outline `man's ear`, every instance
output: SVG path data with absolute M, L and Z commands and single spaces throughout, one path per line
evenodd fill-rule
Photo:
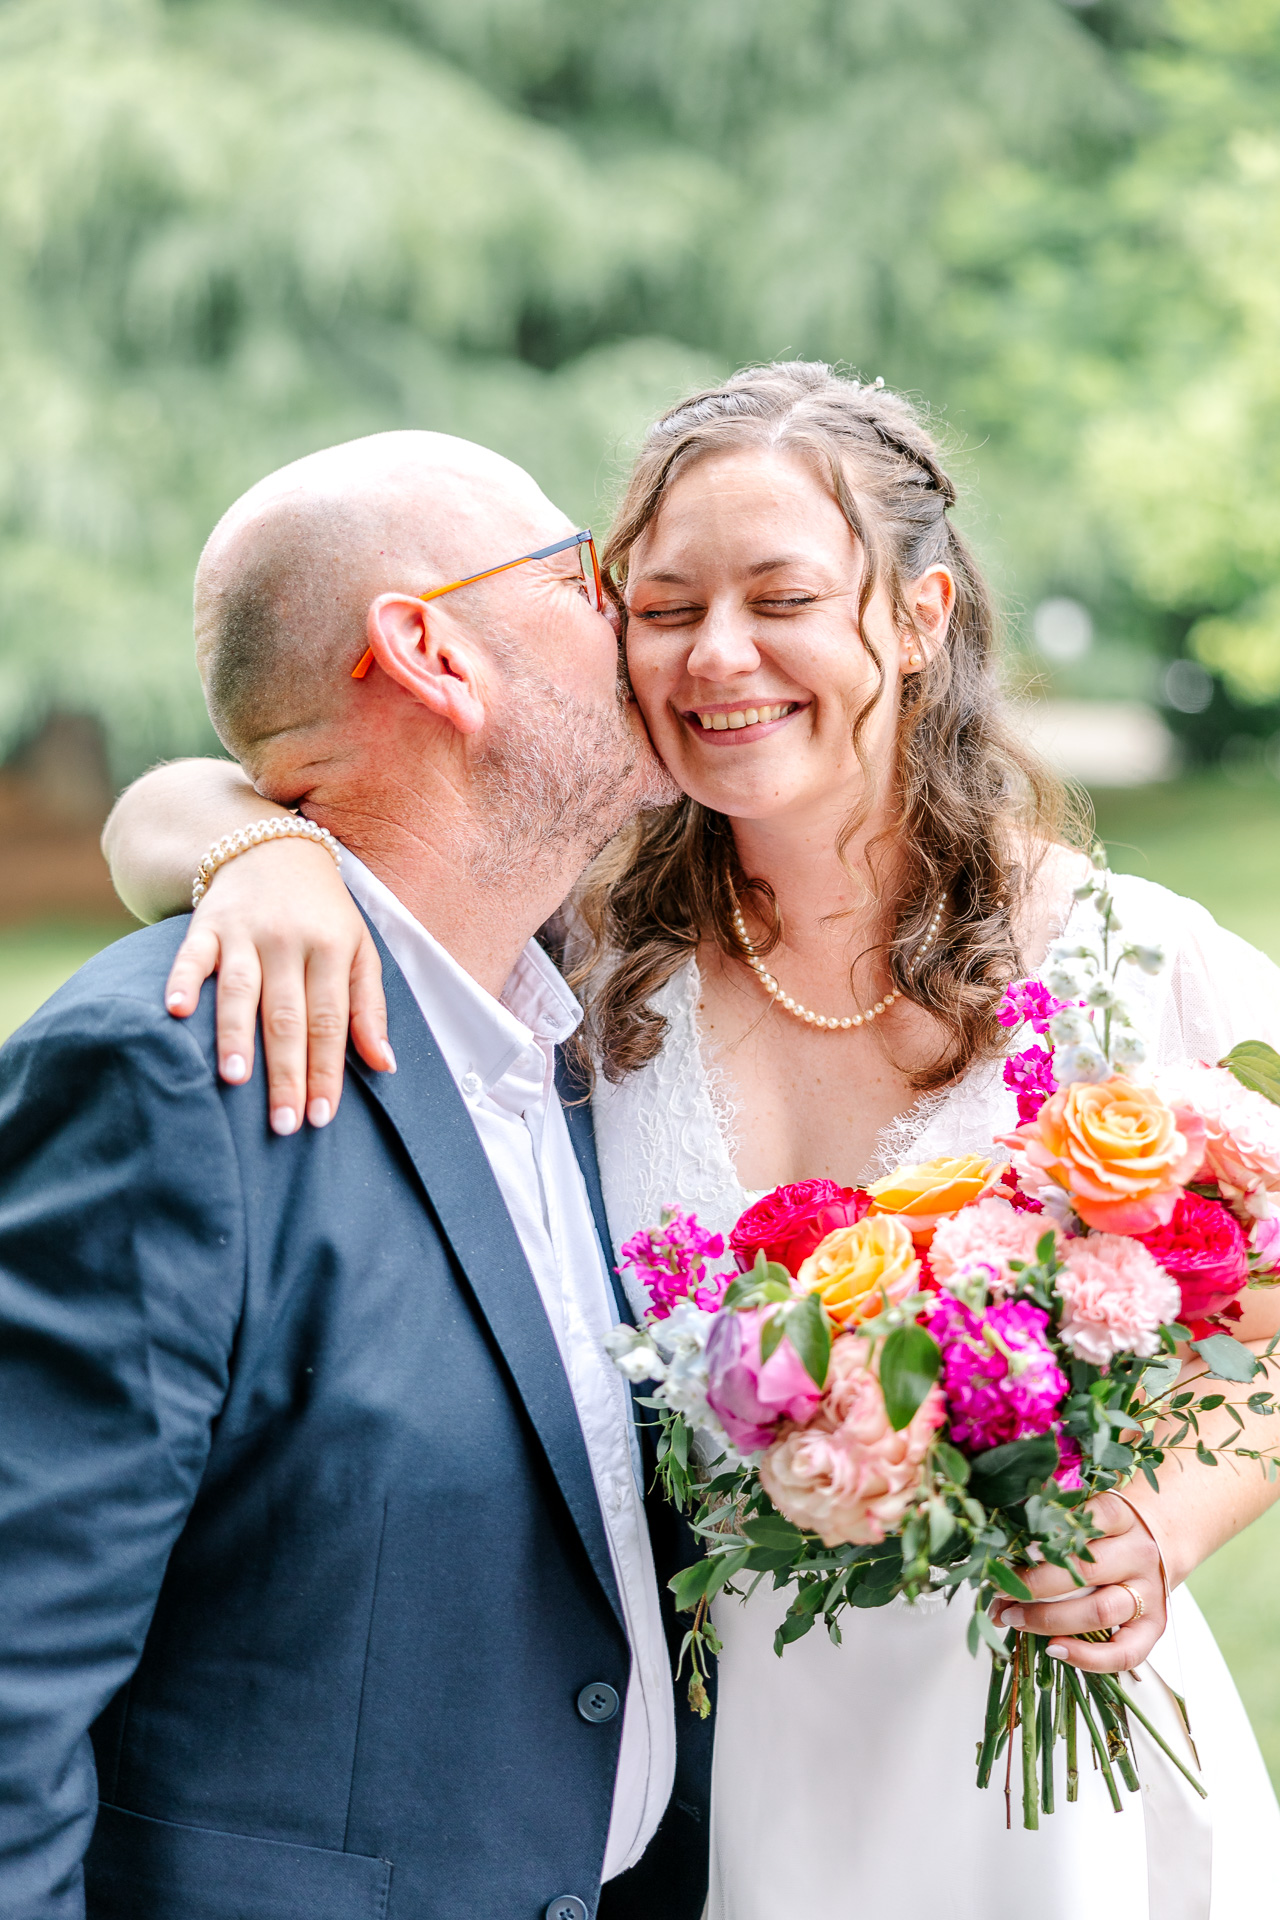
M 367 641 L 378 667 L 436 716 L 452 725 L 462 735 L 478 732 L 486 717 L 478 651 L 456 628 L 448 616 L 411 595 L 387 591 L 372 601 L 367 616 Z

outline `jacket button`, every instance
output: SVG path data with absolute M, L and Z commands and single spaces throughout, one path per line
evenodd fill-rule
M 617 1691 L 606 1682 L 595 1682 L 583 1687 L 577 1696 L 576 1703 L 578 1712 L 585 1721 L 592 1724 L 601 1724 L 612 1720 L 618 1712 L 620 1703 Z
M 545 1920 L 589 1920 L 589 1911 L 585 1903 L 577 1896 L 570 1894 L 564 1894 L 553 1899 L 545 1910 Z

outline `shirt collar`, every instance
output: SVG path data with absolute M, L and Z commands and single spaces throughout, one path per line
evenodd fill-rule
M 343 847 L 342 874 L 352 895 L 384 940 L 432 1030 L 451 1075 L 459 1084 L 468 1073 L 477 1076 L 487 1094 L 530 1047 L 538 1041 L 547 1056 L 577 1028 L 583 1016 L 581 1006 L 546 953 L 532 940 L 521 952 L 497 999 L 479 985 L 358 857 Z

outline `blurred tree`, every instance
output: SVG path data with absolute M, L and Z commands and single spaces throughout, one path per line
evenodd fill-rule
M 1107 633 L 1176 651 L 1185 638 L 1234 684 L 1265 691 L 1278 565 L 1268 324 L 1280 299 L 1275 250 L 1256 245 L 1261 219 L 1276 233 L 1280 158 L 1273 160 L 1278 0 L 1234 0 L 1229 32 L 1208 0 L 790 0 L 331 0 L 0 0 L 0 751 L 54 704 L 104 715 L 118 773 L 208 737 L 189 655 L 189 576 L 204 535 L 230 498 L 266 470 L 316 445 L 393 425 L 429 425 L 484 439 L 530 467 L 570 512 L 598 518 L 644 418 L 689 383 L 751 358 L 795 354 L 840 360 L 928 396 L 959 441 L 985 502 L 975 528 L 1018 607 L 1057 593 L 1083 598 Z

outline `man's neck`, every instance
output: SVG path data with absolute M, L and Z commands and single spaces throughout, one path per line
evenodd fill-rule
M 307 811 L 352 851 L 479 985 L 497 998 L 528 941 L 563 902 L 587 862 L 587 853 L 564 847 L 534 872 L 528 865 L 491 883 L 476 880 L 465 839 L 453 844 L 416 832 L 400 823 L 308 805 Z

